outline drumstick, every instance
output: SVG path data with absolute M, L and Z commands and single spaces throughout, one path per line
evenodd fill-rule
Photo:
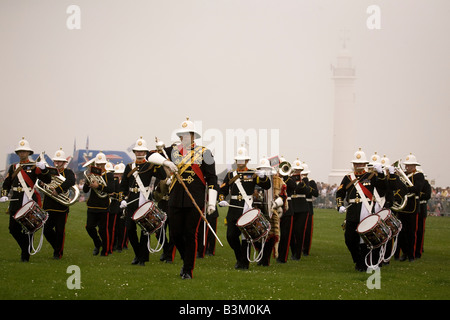
M 189 191 L 187 187 L 177 171 L 174 174 L 178 181 L 183 187 L 190 198 L 192 202 L 200 214 L 201 217 L 208 226 L 211 231 L 222 247 L 223 247 L 223 244 L 222 243 L 207 220 L 200 208 L 198 206 L 192 195 Z

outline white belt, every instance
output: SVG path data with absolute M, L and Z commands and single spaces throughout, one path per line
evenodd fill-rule
M 292 198 L 306 198 L 306 195 L 304 194 L 295 194 L 290 197 Z
M 232 196 L 231 197 L 232 200 L 236 200 L 243 201 L 245 197 L 241 195 L 236 196 L 236 195 Z M 247 196 L 247 199 L 251 201 L 252 200 L 252 196 Z

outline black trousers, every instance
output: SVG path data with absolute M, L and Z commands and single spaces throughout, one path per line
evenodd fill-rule
M 140 238 L 138 235 L 138 230 L 136 222 L 132 218 L 131 216 L 127 215 L 126 218 L 126 226 L 128 238 L 131 245 L 133 249 L 135 256 L 139 262 L 149 261 L 149 251 L 147 246 L 149 237 L 143 230 L 140 230 Z
M 108 212 L 94 212 L 88 209 L 87 214 L 86 231 L 92 239 L 96 248 L 102 248 L 101 255 L 108 255 L 109 244 L 108 221 L 108 216 L 109 216 Z
M 18 244 L 21 250 L 21 259 L 28 261 L 30 257 L 30 255 L 28 251 L 29 249 L 29 245 L 30 243 L 28 234 L 26 234 L 23 230 L 22 226 L 14 219 L 15 211 L 14 213 L 10 213 L 9 230 L 10 234 L 11 234 Z
M 283 263 L 287 262 L 289 251 L 289 247 L 291 239 L 292 234 L 293 216 L 294 215 L 283 215 L 280 220 L 280 240 L 278 246 L 278 256 L 277 260 Z
M 291 249 L 293 258 L 297 260 L 301 258 L 302 251 L 304 243 L 305 234 L 306 226 L 308 218 L 308 212 L 303 212 L 301 213 L 295 213 L 293 220 L 293 231 L 290 246 L 291 244 Z
M 47 221 L 44 226 L 44 235 L 47 240 L 53 248 L 53 256 L 59 258 L 63 256 L 64 243 L 65 237 L 65 228 L 69 210 L 68 208 L 66 212 L 58 212 L 48 211 L 49 216 Z
M 170 238 L 173 239 L 174 244 L 178 250 L 184 263 L 182 272 L 190 274 L 192 278 L 196 259 L 198 235 L 198 229 L 200 224 L 201 218 L 199 213 L 195 207 L 169 207 L 170 231 Z
M 355 222 L 347 221 L 344 236 L 346 245 L 351 255 L 354 262 L 358 268 L 365 269 L 366 267 L 365 261 L 365 257 L 369 250 L 365 243 L 360 244 L 360 236 L 356 230 L 360 222 Z
M 402 224 L 402 229 L 399 234 L 398 244 L 401 251 L 406 255 L 408 259 L 414 259 L 415 257 L 416 233 L 418 214 L 417 212 L 415 213 L 398 213 L 398 217 Z
M 236 217 L 228 215 L 227 218 L 227 240 L 235 255 L 236 261 L 245 266 L 249 266 L 249 261 L 247 255 L 248 246 L 251 245 L 245 238 L 243 234 L 241 242 L 241 230 L 236 226 L 237 220 L 241 217 Z

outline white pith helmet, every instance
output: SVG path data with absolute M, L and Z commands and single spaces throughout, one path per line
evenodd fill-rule
M 115 171 L 114 166 L 110 161 L 107 161 L 107 162 L 105 166 L 105 170 L 109 172 L 113 172 Z
M 382 157 L 380 161 L 383 167 L 389 167 L 391 164 L 390 159 L 384 155 L 383 158 Z
M 135 145 L 132 150 L 133 152 L 136 151 L 149 151 L 146 141 L 141 137 L 136 141 Z
M 270 169 L 272 168 L 269 161 L 266 157 L 262 157 L 260 161 L 258 166 L 257 169 Z
M 359 147 L 359 150 L 355 152 L 353 159 L 351 162 L 352 163 L 368 163 L 365 153 Z
M 410 154 L 406 156 L 405 161 L 403 161 L 403 164 L 406 165 L 412 164 L 413 165 L 419 165 L 420 167 L 420 163 L 418 163 L 416 157 L 411 152 Z
M 377 163 L 381 163 L 381 158 L 377 153 L 376 151 L 371 157 L 369 163 L 371 165 L 373 165 Z
M 194 123 L 187 118 L 186 119 L 186 120 L 181 123 L 181 128 L 177 130 L 176 135 L 180 137 L 181 136 L 186 133 L 190 133 L 190 132 L 194 133 L 194 139 L 197 139 L 201 137 L 200 133 L 199 133 L 196 131 Z
M 125 165 L 122 163 L 118 163 L 120 164 L 116 164 L 114 167 L 114 172 L 117 173 L 122 174 L 125 170 Z
M 248 151 L 243 145 L 237 150 L 237 154 L 234 159 L 237 160 L 250 160 L 250 158 L 248 154 Z
M 56 151 L 53 158 L 52 157 L 52 161 L 61 161 L 68 162 L 66 158 L 65 152 L 64 152 L 61 147 L 60 150 Z
M 94 162 L 95 160 L 95 164 L 106 164 L 107 162 L 107 160 L 105 154 L 101 152 L 99 152 L 96 156 Z
M 15 150 L 16 155 L 18 152 L 19 151 L 29 151 L 31 156 L 34 153 L 30 146 L 29 142 L 23 137 L 22 138 L 18 143 L 18 145 L 16 149 Z
M 302 164 L 303 168 L 302 174 L 308 174 L 310 173 L 309 166 L 308 167 L 307 163 L 303 162 Z
M 295 170 L 302 170 L 305 168 L 302 166 L 302 162 L 297 158 L 294 162 L 293 160 L 292 167 L 292 169 Z

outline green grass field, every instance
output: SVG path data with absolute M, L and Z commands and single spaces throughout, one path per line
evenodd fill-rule
M 0 239 L 1 247 L 0 262 L 1 282 L 0 299 L 89 300 L 93 299 L 132 300 L 277 300 L 306 299 L 323 300 L 384 299 L 407 300 L 450 299 L 450 217 L 428 217 L 426 226 L 425 251 L 422 258 L 414 262 L 391 261 L 390 265 L 381 269 L 381 289 L 369 289 L 365 283 L 371 275 L 354 271 L 350 255 L 345 246 L 341 224 L 345 217 L 332 210 L 316 210 L 314 217 L 314 232 L 311 254 L 298 261 L 289 261 L 285 264 L 277 264 L 273 259 L 270 267 L 262 267 L 251 264 L 249 271 L 234 270 L 234 255 L 226 240 L 223 219 L 226 213 L 222 210 L 218 225 L 218 234 L 225 247 L 217 246 L 216 256 L 197 259 L 193 280 L 182 281 L 178 275 L 182 264 L 178 252 L 173 265 L 159 262 L 159 253 L 151 255 L 145 267 L 130 265 L 134 255 L 131 249 L 105 257 L 92 255 L 93 244 L 84 228 L 86 219 L 86 203 L 78 203 L 71 208 L 66 229 L 66 238 L 64 256 L 62 260 L 52 260 L 52 248 L 45 239 L 42 250 L 30 259 L 29 263 L 21 263 L 19 247 L 8 231 L 8 215 L 2 213 L 0 217 Z M 66 269 L 71 265 L 77 265 L 81 272 L 81 289 L 68 290 L 66 283 L 69 276 Z M 6 204 L 0 204 L 1 213 L 6 211 Z

